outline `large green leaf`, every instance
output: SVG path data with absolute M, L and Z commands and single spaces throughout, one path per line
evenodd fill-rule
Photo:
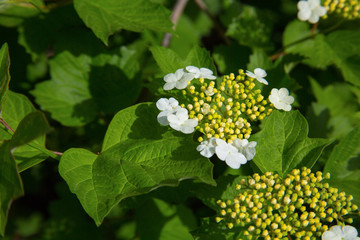
M 360 86 L 360 71 L 358 66 L 360 62 L 360 44 L 359 46 L 360 31 L 346 30 L 340 30 L 331 33 L 326 36 L 319 34 L 313 39 L 307 40 L 294 45 L 286 50 L 288 52 L 300 54 L 308 58 L 304 62 L 314 67 L 321 68 L 323 69 L 332 64 L 338 67 L 341 71 L 345 80 L 355 85 Z
M 278 172 L 280 176 L 284 176 L 293 169 L 305 166 L 311 168 L 319 157 L 323 150 L 331 141 L 326 139 L 308 138 L 308 125 L 305 118 L 297 111 L 286 112 L 274 111 L 266 121 L 262 130 L 258 133 L 252 136 L 251 140 L 257 141 L 256 154 L 253 160 L 262 172 Z
M 36 102 L 45 110 L 49 111 L 52 117 L 66 126 L 82 126 L 92 121 L 99 112 L 109 113 L 113 113 L 132 104 L 137 98 L 141 88 L 140 84 L 141 78 L 135 74 L 139 69 L 139 65 L 132 63 L 136 62 L 139 55 L 138 51 L 123 48 L 122 56 L 107 54 L 100 54 L 93 58 L 86 55 L 81 55 L 77 57 L 68 52 L 63 52 L 55 57 L 50 63 L 50 72 L 53 79 L 37 84 L 32 93 L 35 97 Z
M 340 142 L 333 150 L 328 160 L 325 165 L 324 172 L 328 172 L 332 175 L 330 180 L 331 184 L 337 186 L 342 190 L 350 194 L 354 195 L 356 203 L 360 203 L 359 196 L 360 198 L 360 163 L 359 159 L 360 147 L 360 126 L 358 126 L 345 137 Z
M 20 172 L 37 164 L 49 157 L 58 158 L 54 154 L 45 148 L 45 136 L 40 136 L 32 141 L 31 143 L 17 147 L 13 152 L 14 157 L 18 165 Z M 33 112 L 36 112 L 36 110 L 29 100 L 23 95 L 8 91 L 7 96 L 4 102 L 3 108 L 1 112 L 1 116 L 4 120 L 13 130 L 17 129 L 19 124 L 24 117 Z M 0 125 L 0 140 L 8 140 L 12 138 L 13 133 L 2 125 Z
M 106 45 L 108 42 L 108 37 L 121 29 L 124 29 L 138 32 L 147 29 L 158 31 L 171 31 L 170 11 L 160 5 L 147 0 L 104 0 L 100 1 L 96 0 L 74 0 L 74 6 L 80 17 L 88 27 L 92 29 L 96 36 L 102 40 Z
M 33 17 L 44 11 L 44 9 L 40 8 L 43 6 L 43 2 L 40 0 L 1 0 L 0 3 L 0 25 L 2 25 L 8 27 L 14 27 L 22 23 L 25 18 L 28 18 Z
M 77 195 L 86 212 L 93 218 L 97 225 L 100 225 L 103 219 L 116 204 L 127 197 L 146 193 L 161 186 L 176 186 L 181 179 L 196 178 L 208 184 L 214 184 L 212 177 L 212 165 L 209 160 L 200 156 L 196 150 L 196 144 L 190 136 L 171 131 L 166 127 L 160 126 L 156 119 L 157 111 L 156 106 L 144 103 L 125 109 L 117 114 L 108 129 L 105 139 L 102 153 L 97 155 L 83 149 L 69 149 L 62 156 L 59 167 L 59 172 L 69 186 L 71 191 Z
M 8 90 L 8 88 L 10 80 L 10 75 L 9 71 L 10 63 L 8 48 L 7 44 L 6 43 L 1 47 L 0 52 L 0 110 L 1 112 L 3 101 L 4 103 L 5 96 Z
M 161 70 L 165 73 L 174 73 L 177 69 L 184 68 L 191 65 L 201 68 L 202 67 L 207 68 L 213 71 L 216 76 L 216 68 L 214 64 L 208 51 L 205 49 L 198 46 L 194 46 L 187 56 L 185 60 L 182 60 L 180 56 L 172 50 L 164 47 L 155 46 L 150 49 L 153 55 L 153 56 Z
M 49 127 L 44 116 L 41 112 L 33 112 L 28 115 L 20 122 L 18 127 L 11 139 L 3 143 L 0 147 L 0 220 L 0 234 L 4 235 L 8 212 L 12 201 L 16 198 L 23 195 L 23 189 L 21 180 L 15 160 L 11 152 L 16 148 L 22 145 L 26 144 L 48 132 Z
M 196 226 L 196 220 L 192 212 L 186 207 L 182 205 L 171 205 L 166 202 L 156 198 L 148 199 L 137 209 L 137 230 L 139 235 L 141 239 L 148 240 L 156 239 L 161 240 L 192 240 L 193 238 L 189 232 L 191 230 Z

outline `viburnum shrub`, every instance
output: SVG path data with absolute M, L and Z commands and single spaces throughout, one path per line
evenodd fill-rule
M 243 1 L 223 0 L 0 0 L 0 239 L 86 240 L 91 239 L 148 240 L 234 240 L 359 240 L 360 220 L 360 64 L 360 0 Z

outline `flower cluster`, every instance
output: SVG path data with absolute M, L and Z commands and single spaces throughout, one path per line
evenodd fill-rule
M 206 68 L 199 68 L 192 66 L 188 66 L 184 69 L 179 69 L 174 73 L 167 74 L 164 78 L 165 81 L 164 90 L 181 89 L 181 104 L 174 98 L 163 98 L 159 99 L 156 105 L 160 112 L 157 118 L 159 123 L 164 126 L 168 125 L 175 130 L 188 134 L 196 130 L 203 134 L 197 139 L 200 143 L 197 149 L 201 155 L 209 158 L 216 154 L 219 159 L 226 162 L 231 167 L 237 169 L 255 156 L 255 150 L 256 142 L 249 142 L 248 140 L 252 132 L 251 124 L 258 120 L 262 120 L 272 112 L 274 108 L 290 111 L 294 98 L 290 96 L 288 90 L 284 88 L 272 90 L 268 100 L 261 94 L 261 90 L 256 88 L 256 81 L 268 85 L 266 72 L 262 69 L 256 68 L 253 73 L 249 71 L 245 72 L 240 69 L 237 76 L 233 73 L 226 75 L 216 84 L 214 80 L 216 79 L 212 71 Z
M 260 236 L 266 240 L 287 239 L 318 239 L 322 234 L 328 230 L 328 226 L 337 223 L 353 223 L 352 214 L 359 214 L 358 207 L 352 203 L 352 196 L 339 191 L 323 181 L 323 178 L 329 179 L 329 173 L 324 178 L 321 172 L 311 173 L 310 169 L 304 167 L 301 170 L 295 169 L 282 180 L 277 174 L 268 172 L 263 175 L 255 174 L 246 180 L 242 179 L 235 189 L 239 191 L 233 200 L 224 201 L 220 200 L 216 201 L 219 207 L 219 215 L 215 220 L 220 224 L 224 224 L 227 228 L 240 227 L 247 229 L 243 232 L 247 239 L 258 239 Z
M 324 6 L 326 9 L 328 14 L 336 14 L 342 16 L 343 18 L 352 20 L 353 19 L 360 18 L 360 1 L 358 0 L 325 0 L 324 2 Z
M 320 0 L 302 0 L 298 2 L 297 6 L 299 11 L 298 12 L 298 18 L 302 21 L 307 21 L 313 24 L 317 23 L 319 21 L 320 17 L 324 16 L 326 13 L 326 9 L 325 7 L 320 5 Z

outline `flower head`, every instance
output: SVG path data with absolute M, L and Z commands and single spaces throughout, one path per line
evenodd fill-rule
M 216 138 L 213 137 L 206 141 L 201 142 L 201 144 L 196 148 L 200 153 L 203 156 L 208 158 L 212 157 L 215 153 L 216 142 Z
M 165 85 L 163 86 L 164 90 L 170 90 L 174 88 L 180 89 L 184 89 L 187 87 L 188 83 L 189 80 L 190 82 L 193 78 L 193 75 L 185 72 L 184 69 L 179 69 L 174 73 L 170 73 L 164 76 Z
M 236 138 L 236 140 L 235 138 L 232 144 L 239 150 L 240 154 L 241 153 L 245 156 L 247 160 L 249 160 L 253 159 L 256 153 L 255 145 L 256 147 L 257 143 L 254 141 L 250 142 L 246 139 L 240 139 Z
M 241 164 L 245 164 L 247 161 L 244 155 L 238 151 L 238 149 L 229 143 L 228 143 L 221 139 L 216 139 L 216 142 L 217 146 L 215 147 L 215 151 L 219 159 L 226 162 L 227 165 L 234 169 L 236 169 L 240 168 Z
M 168 119 L 167 121 L 167 116 L 175 112 L 181 108 L 179 105 L 178 101 L 174 98 L 168 98 L 170 99 L 164 98 L 160 98 L 156 103 L 157 108 L 161 111 L 158 115 L 157 118 L 157 119 L 160 124 L 165 126 L 169 124 Z
M 267 75 L 266 71 L 260 68 L 256 68 L 254 71 L 254 73 L 250 72 L 251 71 L 246 71 L 246 75 L 252 78 L 258 79 L 257 80 L 261 83 L 262 83 L 266 85 L 268 85 L 268 82 L 263 78 L 267 76 Z
M 360 240 L 359 236 L 358 238 L 358 233 L 356 229 L 356 228 L 353 227 L 348 225 L 344 226 L 337 225 L 330 228 L 330 229 L 322 234 L 322 240 Z
M 298 18 L 302 21 L 308 21 L 313 24 L 318 22 L 320 17 L 326 15 L 326 8 L 320 5 L 320 0 L 303 0 L 298 2 L 297 6 L 299 11 L 298 14 Z
M 287 111 L 290 111 L 292 107 L 291 106 L 291 105 L 294 101 L 294 97 L 290 96 L 289 97 L 289 92 L 286 88 L 282 88 L 279 90 L 275 88 L 273 88 L 269 97 L 270 102 L 274 104 L 275 108 L 280 109 Z
M 194 66 L 187 66 L 186 69 L 188 72 L 192 74 L 194 78 L 200 78 L 209 79 L 213 80 L 216 79 L 216 76 L 213 76 L 213 72 L 209 69 L 205 68 L 200 68 L 200 69 Z
M 180 131 L 186 134 L 190 134 L 190 133 L 194 132 L 196 125 L 197 127 L 198 121 L 194 119 L 189 119 L 188 112 L 188 110 L 184 108 L 181 108 L 174 113 L 167 116 L 167 119 L 169 123 L 170 127 L 178 131 Z

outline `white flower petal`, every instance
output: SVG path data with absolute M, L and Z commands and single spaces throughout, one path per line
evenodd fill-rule
M 300 10 L 297 15 L 298 19 L 302 21 L 306 21 L 310 18 L 311 14 L 311 10 Z
M 357 229 L 352 226 L 347 225 L 342 228 L 343 234 L 343 238 L 346 239 L 350 239 L 348 240 L 356 238 L 358 234 Z
M 297 4 L 298 11 L 299 10 L 307 10 L 309 9 L 310 11 L 310 7 L 307 1 L 299 1 Z
M 335 233 L 330 231 L 327 231 L 323 233 L 322 236 L 322 240 L 342 240 L 342 238 Z
M 177 82 L 176 83 L 176 88 L 180 90 L 183 89 L 185 89 L 186 88 L 188 84 L 187 81 L 179 81 Z
M 320 0 L 308 0 L 309 7 L 312 9 L 313 9 L 320 5 Z
M 156 106 L 159 110 L 163 111 L 164 110 L 168 110 L 169 100 L 165 98 L 161 98 L 156 102 Z
M 175 74 L 171 73 L 168 74 L 164 76 L 164 81 L 167 82 L 176 82 L 177 80 L 175 76 Z
M 185 72 L 183 69 L 178 69 L 175 73 L 175 77 L 177 82 L 180 78 L 181 79 Z
M 314 13 L 319 16 L 320 16 L 320 17 L 325 15 L 327 11 L 326 12 L 326 8 L 322 6 L 318 6 L 318 7 L 314 9 Z
M 168 116 L 168 112 L 164 111 L 162 112 L 160 112 L 157 117 L 158 122 L 162 125 L 165 126 L 169 125 L 169 123 L 167 118 Z
M 206 68 L 200 68 L 200 70 L 201 74 L 206 75 L 212 75 L 213 73 L 210 69 Z
M 256 75 L 253 73 L 247 70 L 246 73 L 246 75 L 252 78 L 256 78 Z
M 178 102 L 175 98 L 171 97 L 170 99 L 169 97 L 169 101 L 168 99 L 170 107 L 173 108 L 177 107 L 179 103 Z
M 267 76 L 267 75 L 266 71 L 260 68 L 256 68 L 254 71 L 255 75 L 258 77 L 263 78 Z
M 167 82 L 163 87 L 164 90 L 169 90 L 173 89 L 176 85 L 176 82 Z
M 245 156 L 243 154 L 236 152 L 233 152 L 229 153 L 225 160 L 226 164 L 232 168 L 235 169 L 239 169 L 241 165 L 241 164 L 245 164 L 247 162 Z
M 268 85 L 268 82 L 263 78 L 257 78 L 258 81 L 263 84 Z
M 314 24 L 318 22 L 320 18 L 319 15 L 312 13 L 309 19 L 307 20 L 311 23 Z

